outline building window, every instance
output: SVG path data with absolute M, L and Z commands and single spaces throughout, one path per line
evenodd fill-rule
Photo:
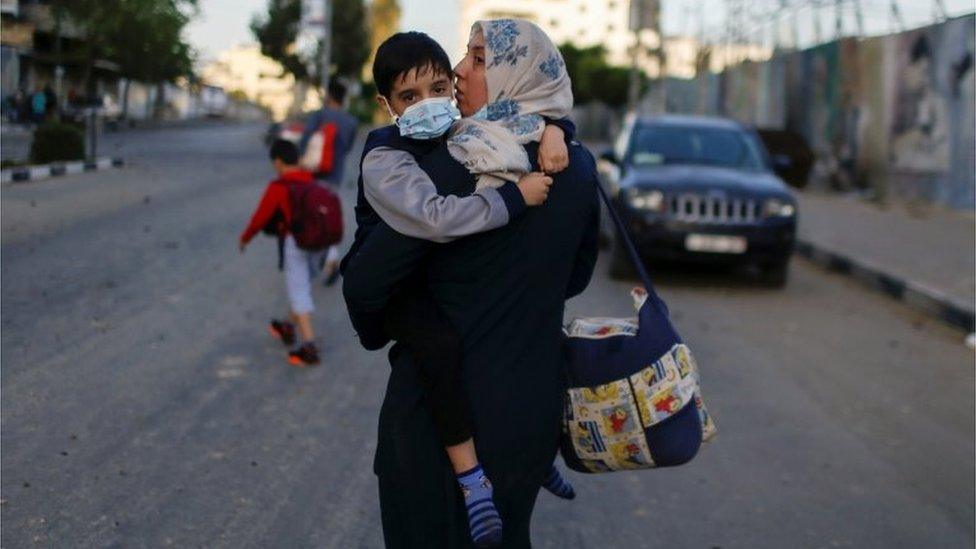
M 559 24 L 559 23 L 558 19 L 554 18 L 553 18 L 549 20 L 550 26 L 550 27 L 554 28 L 558 28 Z
M 613 24 L 608 24 L 607 27 L 607 31 L 611 33 L 614 32 L 615 28 Z

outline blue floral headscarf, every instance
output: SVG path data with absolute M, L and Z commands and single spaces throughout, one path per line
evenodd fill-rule
M 498 186 L 507 181 L 516 181 L 532 168 L 522 144 L 540 140 L 545 126 L 544 117 L 555 119 L 569 117 L 573 102 L 570 80 L 561 54 L 543 30 L 529 21 L 514 19 L 477 21 L 472 27 L 471 36 L 483 31 L 486 44 L 487 120 L 462 119 L 453 126 L 448 141 L 449 152 L 472 173 L 478 175 L 478 186 Z

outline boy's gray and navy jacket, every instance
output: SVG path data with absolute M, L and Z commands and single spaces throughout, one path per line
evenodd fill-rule
M 529 547 L 529 522 L 535 498 L 555 456 L 560 433 L 565 383 L 562 328 L 565 299 L 581 292 L 589 282 L 596 261 L 599 213 L 595 164 L 589 152 L 577 143 L 569 146 L 570 167 L 556 175 L 546 204 L 528 209 L 503 227 L 443 244 L 404 236 L 380 221 L 373 226 L 370 237 L 346 266 L 344 292 L 350 316 L 363 344 L 375 348 L 386 343 L 381 313 L 395 291 L 412 291 L 399 285 L 405 277 L 420 269 L 426 289 L 462 338 L 462 387 L 469 401 L 478 455 L 494 486 L 494 498 L 504 523 L 504 547 Z M 471 547 L 466 512 L 451 469 L 436 433 L 412 357 L 400 344 L 389 350 L 392 369 L 380 415 L 374 469 L 378 476 L 385 541 L 388 547 Z M 474 191 L 475 179 L 438 142 L 417 159 L 442 194 L 467 195 Z M 537 144 L 526 146 L 530 159 L 536 159 Z
M 431 202 L 437 198 L 430 190 L 430 185 L 418 183 L 425 174 L 418 168 L 396 170 L 403 165 L 405 155 L 415 160 L 444 140 L 417 140 L 401 137 L 396 126 L 391 125 L 373 131 L 368 135 L 360 161 L 356 210 L 357 229 L 354 243 L 346 257 L 353 257 L 370 231 L 381 218 L 375 208 L 384 208 L 382 201 L 392 205 L 382 217 L 395 229 L 402 233 L 439 242 L 447 242 L 461 236 L 480 232 L 503 225 L 524 211 L 525 202 L 516 184 L 509 182 L 498 188 L 489 188 L 473 193 L 483 199 L 474 203 L 464 200 L 438 199 L 435 207 Z M 392 172 L 395 180 L 383 182 L 384 188 L 379 191 L 372 187 L 374 200 L 384 199 L 375 207 L 367 199 L 370 190 L 365 187 L 363 176 L 369 167 L 374 174 Z M 563 129 L 568 144 L 574 137 L 575 125 L 567 119 L 549 122 Z M 370 155 L 378 149 L 394 149 L 390 154 Z M 401 208 L 409 208 L 415 210 L 405 216 Z M 344 271 L 348 259 L 343 259 L 340 269 Z

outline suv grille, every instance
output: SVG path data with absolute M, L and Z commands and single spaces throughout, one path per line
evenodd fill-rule
M 671 217 L 681 221 L 712 224 L 727 224 L 736 225 L 757 223 L 760 218 L 760 204 L 757 200 L 749 199 L 741 199 L 712 196 L 703 196 L 695 194 L 681 194 L 670 198 L 668 204 Z

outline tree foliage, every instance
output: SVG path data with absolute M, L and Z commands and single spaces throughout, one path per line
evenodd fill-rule
M 335 67 L 336 74 L 345 77 L 358 78 L 366 61 L 370 55 L 370 39 L 367 18 L 367 12 L 362 0 L 334 0 L 332 30 L 333 34 L 332 53 L 332 63 Z
M 178 77 L 192 75 L 193 51 L 182 37 L 182 31 L 196 13 L 198 0 L 52 0 L 51 7 L 55 18 L 63 17 L 71 19 L 85 35 L 86 81 L 90 79 L 91 68 L 97 58 L 106 59 L 118 63 L 123 77 L 151 82 L 171 81 Z
M 120 64 L 123 74 L 129 78 L 151 82 L 172 81 L 179 77 L 192 77 L 193 53 L 190 46 L 182 39 L 181 34 L 195 12 L 195 0 L 120 0 L 122 21 L 112 29 L 111 43 L 114 50 L 111 57 Z
M 253 34 L 260 44 L 262 54 L 276 61 L 281 64 L 285 72 L 294 76 L 296 80 L 308 81 L 309 73 L 306 63 L 297 54 L 294 48 L 300 25 L 302 9 L 302 0 L 269 0 L 267 13 L 263 16 L 255 16 L 250 25 Z
M 301 0 L 269 0 L 267 12 L 253 19 L 250 26 L 253 34 L 259 42 L 263 54 L 279 62 L 286 73 L 294 76 L 297 80 L 316 85 L 320 80 L 320 65 L 317 61 L 319 51 L 314 59 L 303 59 L 295 46 L 301 23 Z M 365 7 L 362 0 L 333 0 L 331 29 L 332 43 L 331 59 L 332 73 L 341 76 L 357 78 L 369 56 L 369 40 Z
M 599 101 L 613 107 L 619 107 L 626 104 L 628 96 L 630 69 L 626 67 L 612 66 L 606 63 L 606 49 L 600 45 L 581 48 L 567 42 L 559 47 L 571 79 L 575 103 L 584 104 L 594 101 Z M 642 88 L 645 84 L 645 77 L 641 72 Z

